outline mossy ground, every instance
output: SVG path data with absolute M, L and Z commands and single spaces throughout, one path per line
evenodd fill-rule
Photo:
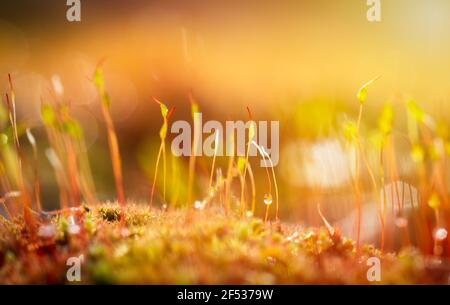
M 419 283 L 442 282 L 441 275 L 429 271 L 427 260 L 413 250 L 408 250 L 398 254 L 382 254 L 371 246 L 364 246 L 357 256 L 353 241 L 336 233 L 332 235 L 326 228 L 304 228 L 299 226 L 280 223 L 265 223 L 258 218 L 248 217 L 226 216 L 214 209 L 197 210 L 167 209 L 151 209 L 146 205 L 128 204 L 124 211 L 125 219 L 120 222 L 120 208 L 113 203 L 98 206 L 77 208 L 54 215 L 41 215 L 41 224 L 36 237 L 31 237 L 26 231 L 21 219 L 17 219 L 12 223 L 3 221 L 0 231 L 0 283 L 66 283 L 67 259 L 72 256 L 84 255 L 81 273 L 82 283 L 155 284 L 306 284 L 328 283 L 337 284 L 370 284 L 367 279 L 367 258 L 375 255 L 381 259 L 382 283 Z

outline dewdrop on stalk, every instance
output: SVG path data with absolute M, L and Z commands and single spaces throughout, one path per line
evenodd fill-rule
M 215 192 L 214 188 L 212 187 L 215 164 L 217 154 L 219 145 L 219 130 L 216 130 L 215 135 L 214 153 L 213 160 L 211 168 L 210 178 L 209 187 L 209 197 L 211 198 L 214 196 Z
M 44 238 L 51 238 L 55 235 L 56 231 L 55 228 L 53 224 L 49 224 L 45 225 L 41 225 L 38 230 L 38 236 Z
M 271 205 L 273 201 L 272 196 L 271 194 L 265 194 L 264 197 L 264 204 L 269 205 Z
M 408 226 L 408 219 L 402 216 L 399 216 L 395 218 L 395 225 L 400 228 L 404 228 Z
M 67 230 L 69 234 L 74 235 L 78 234 L 80 231 L 80 227 L 76 224 L 73 216 L 70 216 L 68 220 L 69 223 L 68 228 Z
M 195 201 L 194 205 L 195 209 L 202 210 L 203 210 L 206 204 L 206 201 L 205 200 L 199 201 L 201 200 L 196 200 L 198 201 Z
M 56 75 L 53 75 L 51 79 L 53 87 L 54 90 L 57 95 L 61 97 L 64 93 L 64 88 L 63 86 L 60 78 L 59 75 L 55 74 Z
M 442 241 L 446 239 L 448 234 L 447 230 L 444 228 L 437 228 L 434 233 L 433 236 L 436 241 Z

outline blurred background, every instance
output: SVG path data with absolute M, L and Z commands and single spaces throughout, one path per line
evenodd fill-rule
M 367 7 L 366 0 L 252 1 L 149 1 L 81 0 L 81 22 L 69 23 L 66 19 L 66 0 L 18 0 L 0 2 L 0 87 L 3 95 L 7 88 L 7 74 L 11 73 L 16 88 L 19 117 L 33 126 L 40 141 L 42 159 L 46 143 L 39 116 L 40 98 L 51 99 L 52 77 L 58 75 L 64 87 L 64 99 L 70 103 L 74 114 L 81 122 L 85 130 L 99 198 L 107 200 L 115 197 L 107 143 L 96 91 L 90 80 L 97 63 L 103 59 L 106 85 L 112 100 L 112 111 L 124 160 L 125 182 L 128 197 L 138 200 L 148 199 L 154 162 L 159 143 L 158 133 L 161 122 L 159 109 L 152 100 L 153 96 L 176 108 L 173 120 L 190 119 L 189 90 L 193 93 L 206 120 L 247 119 L 246 106 L 250 107 L 256 120 L 280 120 L 280 162 L 276 169 L 279 177 L 282 215 L 286 220 L 320 223 L 316 209 L 317 200 L 324 201 L 326 214 L 333 220 L 343 219 L 354 207 L 349 191 L 351 160 L 345 147 L 338 141 L 340 120 L 355 117 L 358 105 L 355 94 L 360 86 L 377 75 L 383 76 L 370 89 L 364 120 L 365 125 L 375 124 L 384 102 L 392 102 L 395 110 L 395 125 L 404 128 L 405 120 L 404 101 L 413 97 L 422 107 L 442 120 L 448 120 L 450 107 L 450 2 L 446 0 L 410 0 L 382 1 L 382 21 L 371 23 L 366 20 Z M 43 161 L 44 201 L 48 208 L 57 206 L 57 195 L 52 171 Z M 207 178 L 211 160 L 202 157 L 198 166 L 199 176 Z M 400 174 L 408 178 L 410 165 L 407 160 L 400 160 Z M 263 188 L 264 171 L 256 168 L 258 184 Z M 263 207 L 261 190 L 257 197 L 260 211 Z M 226 160 L 218 160 L 219 167 L 225 168 Z M 399 139 L 398 150 L 404 149 L 405 144 Z M 186 168 L 187 160 L 181 160 L 181 166 Z M 199 198 L 202 191 L 201 185 L 197 185 Z

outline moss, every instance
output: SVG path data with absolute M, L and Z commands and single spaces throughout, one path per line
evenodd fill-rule
M 105 206 L 107 207 L 101 207 L 99 210 L 101 216 L 103 220 L 111 222 L 115 222 L 120 220 L 120 209 L 117 207 Z
M 382 255 L 374 246 L 363 246 L 362 255 L 357 257 L 353 240 L 337 235 L 333 235 L 325 228 L 303 228 L 291 225 L 263 223 L 259 218 L 231 216 L 226 217 L 219 212 L 208 209 L 196 211 L 178 209 L 162 211 L 143 205 L 128 204 L 124 211 L 125 223 L 118 222 L 121 210 L 118 205 L 107 204 L 83 208 L 80 215 L 72 215 L 70 219 L 83 228 L 78 234 L 68 233 L 68 215 L 55 217 L 49 220 L 54 223 L 57 230 L 55 239 L 38 240 L 26 255 L 15 256 L 11 253 L 19 253 L 20 245 L 17 241 L 27 237 L 21 235 L 21 220 L 10 226 L 0 228 L 0 252 L 4 263 L 0 267 L 0 283 L 26 283 L 65 282 L 66 258 L 84 254 L 85 262 L 82 268 L 83 283 L 120 284 L 139 284 L 144 283 L 171 284 L 175 283 L 192 284 L 272 284 L 314 283 L 368 284 L 366 276 L 367 266 L 364 260 L 371 256 L 379 256 L 383 263 L 383 282 L 388 283 L 423 283 L 437 281 L 426 273 L 424 261 L 420 254 L 411 250 L 396 254 Z

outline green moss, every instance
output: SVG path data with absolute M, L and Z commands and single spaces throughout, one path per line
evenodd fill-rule
M 0 268 L 0 283 L 45 283 L 47 279 L 59 279 L 64 284 L 66 268 L 65 261 L 68 257 L 84 254 L 85 260 L 82 270 L 84 283 L 114 284 L 139 284 L 146 283 L 169 284 L 271 284 L 316 283 L 367 284 L 365 259 L 371 256 L 378 256 L 382 261 L 383 283 L 422 283 L 433 280 L 427 275 L 422 257 L 414 251 L 406 251 L 397 256 L 393 254 L 383 255 L 373 246 L 363 246 L 361 256 L 357 256 L 353 241 L 339 235 L 331 236 L 326 228 L 315 228 L 307 229 L 291 225 L 265 223 L 258 218 L 231 216 L 226 217 L 210 208 L 201 211 L 181 210 L 171 210 L 163 211 L 149 208 L 145 205 L 128 204 L 124 211 L 125 223 L 118 222 L 121 210 L 118 205 L 109 204 L 83 208 L 81 214 L 72 216 L 75 222 L 84 228 L 79 234 L 67 234 L 69 224 L 66 216 L 56 216 L 52 221 L 58 230 L 54 246 L 51 240 L 38 240 L 26 255 L 12 256 L 18 246 L 17 240 L 25 238 L 20 236 L 20 221 L 14 225 L 1 227 L 0 234 L 3 238 L 0 247 L 5 262 Z M 24 273 L 25 265 L 32 266 L 32 272 Z M 47 251 L 51 247 L 55 252 Z
M 99 210 L 99 212 L 103 220 L 111 222 L 119 221 L 120 219 L 120 210 L 118 207 L 114 207 L 108 206 L 106 207 L 101 207 Z

